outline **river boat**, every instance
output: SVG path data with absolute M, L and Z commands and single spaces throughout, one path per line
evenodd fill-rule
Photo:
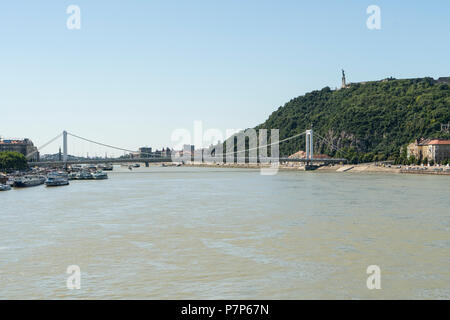
M 79 180 L 92 180 L 93 178 L 93 176 L 91 172 L 87 171 L 82 171 L 78 173 L 77 178 Z
M 19 177 L 14 180 L 13 186 L 16 188 L 21 188 L 32 187 L 44 184 L 46 180 L 46 177 L 42 176 L 22 176 L 24 177 Z
M 50 187 L 63 186 L 69 185 L 69 183 L 68 174 L 64 172 L 52 172 L 48 174 L 47 179 L 45 182 L 46 186 Z
M 93 178 L 96 180 L 101 180 L 108 179 L 108 177 L 107 173 L 104 172 L 100 170 L 92 174 Z
M 68 176 L 68 180 L 76 180 L 78 178 L 78 174 L 75 172 L 71 172 Z
M 11 186 L 7 184 L 0 184 L 0 191 L 7 191 L 11 190 Z

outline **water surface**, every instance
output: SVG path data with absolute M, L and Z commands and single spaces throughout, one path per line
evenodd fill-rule
M 128 173 L 126 168 L 116 167 L 107 181 L 72 181 L 69 187 L 49 188 L 42 186 L 0 193 L 0 298 L 17 299 L 55 298 L 186 299 L 392 299 L 450 298 L 449 238 L 450 218 L 449 178 L 444 176 L 400 175 L 364 173 L 281 172 L 274 176 L 260 176 L 258 170 L 210 168 L 164 167 L 139 168 Z M 381 269 L 381 290 L 368 290 L 366 286 L 366 267 L 377 264 Z M 81 290 L 66 289 L 66 267 L 77 264 L 81 269 Z

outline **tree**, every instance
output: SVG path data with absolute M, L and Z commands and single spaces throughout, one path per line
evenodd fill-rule
M 421 158 L 420 157 L 416 159 L 415 164 L 416 165 L 420 165 L 421 163 Z
M 5 152 L 0 152 L 0 170 L 6 171 L 15 170 L 22 170 L 28 168 L 27 160 L 23 154 L 17 152 L 13 152 L 7 151 Z

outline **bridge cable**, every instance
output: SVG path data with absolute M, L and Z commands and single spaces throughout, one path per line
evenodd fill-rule
M 270 146 L 285 142 L 286 141 L 296 138 L 307 133 L 305 132 L 307 131 L 300 133 L 290 137 L 286 138 L 282 140 L 265 145 L 256 147 L 245 150 L 236 151 L 224 153 L 215 156 L 231 155 L 231 154 L 235 155 L 235 154 L 243 152 L 247 152 L 255 150 L 266 147 L 270 147 Z M 237 135 L 235 135 L 227 139 L 233 138 Z
M 27 158 L 31 157 L 33 155 L 39 151 L 44 148 L 48 145 L 53 142 L 59 138 L 64 134 L 62 133 L 61 133 L 46 143 L 39 147 L 34 151 L 32 152 L 27 154 L 26 157 Z
M 127 149 L 113 146 L 108 144 L 103 143 L 94 141 L 74 134 L 69 132 L 67 132 L 67 134 L 76 138 L 92 143 L 106 147 L 107 147 L 118 150 L 127 152 L 134 153 L 138 152 L 139 151 L 131 150 Z M 154 153 L 143 152 L 139 152 L 142 154 L 148 154 L 152 155 Z
M 324 142 L 333 149 L 338 152 L 343 152 L 345 156 L 349 156 L 348 152 L 342 149 L 344 148 L 339 148 L 336 146 L 331 142 L 327 139 L 316 133 L 314 133 L 314 136 L 318 136 L 320 140 Z
M 277 142 L 275 142 L 265 145 L 245 150 L 244 150 L 222 154 L 222 156 L 224 155 L 228 155 L 235 154 L 240 152 L 244 152 L 251 151 L 253 150 L 271 146 L 277 144 L 293 139 L 305 134 L 307 132 L 303 132 L 284 139 Z M 74 134 L 69 132 L 67 132 L 67 134 L 79 139 L 102 146 L 111 148 L 127 152 L 135 153 L 137 151 L 113 146 L 108 144 L 103 143 L 94 141 Z M 152 154 L 153 156 L 153 153 L 139 152 L 142 154 Z M 221 155 L 216 155 L 219 156 Z

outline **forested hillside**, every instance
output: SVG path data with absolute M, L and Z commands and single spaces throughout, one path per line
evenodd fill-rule
M 344 156 L 353 162 L 365 162 L 390 159 L 400 161 L 406 156 L 400 153 L 400 148 L 420 137 L 434 137 L 449 138 L 449 134 L 441 131 L 441 123 L 448 123 L 450 119 L 450 84 L 436 81 L 430 78 L 400 80 L 390 79 L 379 81 L 353 84 L 348 88 L 333 91 L 328 87 L 318 91 L 314 91 L 293 99 L 271 114 L 267 121 L 255 128 L 280 129 L 280 140 L 287 138 L 308 129 L 313 124 L 315 132 L 343 151 L 337 152 L 321 139 L 315 139 L 315 147 L 317 152 L 324 153 L 334 156 Z M 301 137 L 280 144 L 280 155 L 290 155 L 301 149 L 304 150 L 305 138 Z

